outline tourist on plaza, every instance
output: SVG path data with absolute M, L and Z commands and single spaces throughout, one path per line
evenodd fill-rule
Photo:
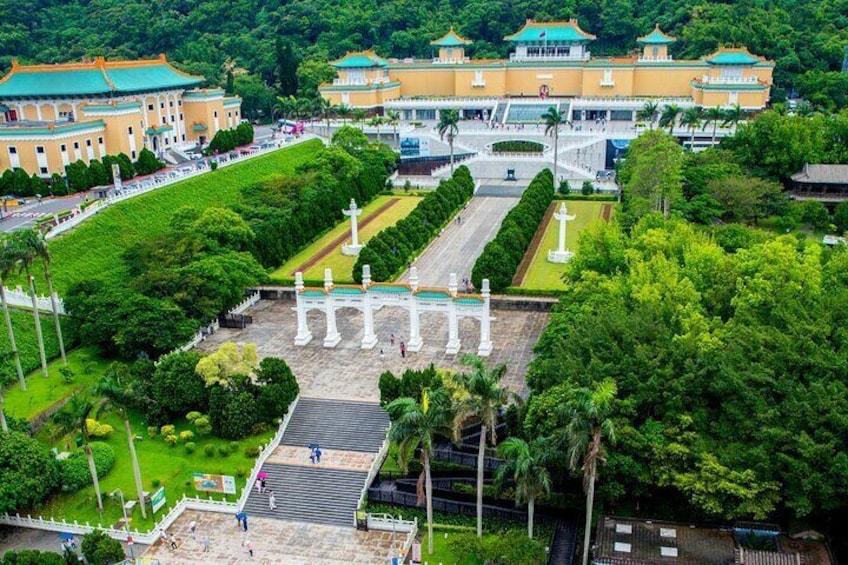
M 273 490 L 269 491 L 270 495 L 269 496 L 269 506 L 270 510 L 273 510 L 277 509 L 275 496 Z
M 178 546 L 177 540 L 175 536 L 171 533 L 169 540 L 171 550 L 176 550 Z
M 167 544 L 169 537 L 166 531 L 162 530 L 160 534 L 160 540 L 161 540 L 163 544 Z
M 406 354 L 406 346 L 404 342 L 401 342 L 400 345 L 400 351 L 402 358 L 405 358 Z
M 317 463 L 320 463 L 322 453 L 320 449 L 317 445 L 314 451 L 315 458 Z
M 189 529 L 191 537 L 196 540 L 196 535 L 197 525 L 196 521 L 192 520 L 189 524 Z
M 208 552 L 210 548 L 211 544 L 211 542 L 208 536 L 204 536 L 202 540 L 203 552 Z
M 249 556 L 252 557 L 254 556 L 254 551 L 252 542 L 248 539 L 246 538 L 243 542 L 243 546 L 247 549 Z
M 395 344 L 395 337 L 393 333 L 390 336 L 390 343 L 393 347 Z

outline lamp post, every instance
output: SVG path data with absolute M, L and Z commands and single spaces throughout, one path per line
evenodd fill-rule
M 134 559 L 134 553 L 131 542 L 129 544 L 129 537 L 130 535 L 128 525 L 129 520 L 128 517 L 124 499 L 124 495 L 121 489 L 114 489 L 110 494 L 110 496 L 114 497 L 116 493 L 120 496 L 121 505 L 123 514 L 124 522 L 124 528 L 127 533 L 128 539 L 127 547 L 129 548 L 131 558 Z

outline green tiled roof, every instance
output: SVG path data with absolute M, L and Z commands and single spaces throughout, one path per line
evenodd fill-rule
M 480 306 L 485 302 L 482 298 L 474 297 L 469 297 L 459 297 L 454 300 L 455 303 L 460 304 L 464 304 Z
M 11 71 L 0 81 L 0 98 L 5 97 L 99 95 L 188 87 L 202 82 L 203 78 L 184 74 L 174 68 L 164 59 L 134 63 L 109 63 L 102 60 L 84 64 L 21 66 L 14 64 Z
M 162 125 L 157 127 L 151 127 L 147 128 L 146 133 L 148 135 L 154 135 L 170 131 L 174 128 L 170 125 Z
M 397 285 L 375 284 L 370 287 L 369 290 L 375 292 L 380 292 L 390 294 L 399 294 L 410 293 L 411 291 L 408 287 L 401 285 Z
M 430 300 L 444 300 L 450 298 L 450 294 L 446 291 L 419 291 L 416 295 L 419 299 Z
M 720 51 L 713 55 L 705 59 L 709 63 L 715 65 L 752 65 L 757 63 L 761 60 L 744 50 L 740 50 L 736 51 Z
M 302 296 L 307 297 L 321 297 L 325 296 L 325 292 L 321 290 L 317 289 L 306 289 L 301 292 Z
M 103 120 L 92 120 L 81 122 L 69 122 L 66 124 L 61 124 L 55 123 L 51 126 L 38 126 L 30 127 L 26 126 L 0 127 L 0 138 L 5 137 L 20 137 L 30 135 L 55 135 L 64 134 L 76 131 L 94 130 L 104 128 L 105 124 Z
M 658 24 L 652 32 L 645 36 L 637 38 L 637 43 L 644 44 L 670 44 L 676 42 L 676 38 L 667 35 L 660 30 Z
M 388 63 L 371 51 L 348 53 L 341 59 L 331 62 L 330 65 L 336 68 L 360 68 L 387 67 Z
M 360 295 L 364 293 L 362 289 L 358 287 L 333 287 L 330 292 L 331 294 L 344 295 Z
M 226 107 L 240 106 L 242 102 L 241 98 L 235 97 L 228 97 L 223 100 L 223 106 Z
M 220 97 L 224 95 L 224 90 L 217 88 L 209 88 L 207 89 L 195 89 L 187 91 L 183 94 L 183 100 L 204 100 L 206 99 Z
M 200 132 L 202 131 L 206 131 L 208 128 L 206 124 L 200 123 L 194 123 L 192 126 L 192 131 Z
M 430 42 L 431 45 L 441 47 L 458 47 L 467 45 L 472 43 L 472 42 L 463 38 L 456 33 L 452 27 L 445 35 L 438 39 Z
M 554 42 L 560 41 L 573 42 L 582 42 L 595 39 L 594 35 L 585 32 L 579 28 L 576 20 L 572 20 L 567 22 L 534 22 L 529 20 L 517 33 L 503 37 L 506 41 L 521 42 L 541 41 Z

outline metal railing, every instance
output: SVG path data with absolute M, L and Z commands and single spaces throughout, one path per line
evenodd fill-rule
M 700 81 L 707 84 L 755 84 L 759 82 L 759 78 L 755 76 L 743 77 L 738 77 L 714 76 L 704 75 Z

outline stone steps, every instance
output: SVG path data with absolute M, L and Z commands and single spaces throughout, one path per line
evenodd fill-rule
M 281 441 L 281 445 L 306 446 L 312 443 L 318 443 L 322 449 L 368 452 L 378 452 L 384 440 L 389 423 L 388 414 L 376 403 L 369 403 L 301 398 Z

